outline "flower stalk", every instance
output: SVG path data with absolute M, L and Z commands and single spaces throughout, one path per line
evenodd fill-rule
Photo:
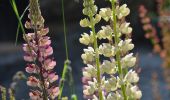
M 125 73 L 123 73 L 121 65 L 121 56 L 120 49 L 118 45 L 119 41 L 120 40 L 118 36 L 117 27 L 116 28 L 117 24 L 116 11 L 116 6 L 115 8 L 116 3 L 115 0 L 112 0 L 111 5 L 112 3 L 112 9 L 113 23 L 113 29 L 115 34 L 114 38 L 115 42 L 115 47 L 119 48 L 118 49 L 116 54 L 116 58 L 118 69 L 119 76 L 122 77 L 122 76 L 125 77 L 123 76 L 127 74 Z M 126 88 L 124 84 L 122 84 L 121 87 L 122 93 L 123 91 L 124 100 L 127 100 L 126 91 L 126 89 L 124 88 Z
M 98 49 L 98 43 L 96 35 L 95 26 L 92 21 L 93 21 L 93 16 L 90 16 L 91 28 L 91 29 L 93 33 L 94 45 L 94 49 L 96 53 L 96 59 L 95 57 L 96 60 L 95 61 L 97 69 L 97 76 L 98 86 L 99 100 L 103 100 L 103 98 L 101 86 L 101 79 L 100 66 L 100 61 Z
M 91 29 L 90 34 L 84 33 L 80 39 L 79 38 L 80 43 L 81 43 L 88 46 L 88 48 L 83 50 L 85 51 L 84 52 L 81 57 L 82 57 L 84 64 L 88 64 L 86 65 L 88 66 L 83 69 L 83 78 L 84 88 L 83 92 L 86 99 L 91 100 L 133 100 L 140 99 L 142 95 L 141 91 L 139 89 L 136 84 L 139 80 L 139 77 L 137 73 L 132 69 L 133 65 L 134 67 L 136 62 L 136 57 L 133 56 L 133 53 L 129 53 L 129 51 L 133 49 L 134 45 L 131 40 L 129 36 L 131 35 L 132 29 L 129 25 L 131 24 L 125 21 L 124 22 L 125 17 L 130 13 L 130 9 L 129 8 L 128 9 L 126 4 L 121 5 L 120 7 L 117 0 L 110 0 L 111 6 L 112 4 L 112 9 L 110 8 L 101 8 L 99 12 L 99 14 L 97 14 L 98 10 L 96 5 L 94 5 L 94 0 L 84 0 L 83 7 L 84 5 L 83 14 L 88 16 L 88 18 L 85 18 L 80 21 L 80 25 L 83 27 L 88 27 Z M 100 22 L 101 18 L 107 22 L 111 22 L 111 24 L 110 25 L 102 26 L 100 31 L 96 32 L 95 27 L 96 24 Z M 98 40 L 105 40 L 108 41 L 103 43 L 99 44 L 98 45 Z M 103 61 L 99 58 L 101 57 L 104 59 Z
M 53 84 L 58 80 L 58 74 L 57 76 L 55 72 L 53 72 L 54 66 L 55 68 L 56 63 L 53 59 L 53 57 L 51 57 L 53 53 L 53 48 L 49 45 L 51 45 L 51 41 L 47 34 L 49 31 L 49 29 L 48 28 L 44 28 L 44 20 L 42 16 L 41 17 L 41 12 L 39 6 L 39 1 L 37 0 L 30 0 L 30 5 L 28 19 L 29 17 L 29 21 L 26 21 L 25 27 L 33 31 L 33 33 L 24 34 L 24 38 L 26 42 L 27 43 L 23 45 L 23 49 L 25 53 L 24 60 L 28 62 L 26 69 L 26 73 L 27 72 L 32 75 L 28 78 L 27 85 L 33 88 L 35 90 L 32 90 L 29 94 L 31 100 L 38 99 L 42 100 L 41 99 L 45 100 L 54 99 L 58 96 L 59 92 L 59 88 Z

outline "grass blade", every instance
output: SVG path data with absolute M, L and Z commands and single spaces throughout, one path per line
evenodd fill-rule
M 18 42 L 18 38 L 20 27 L 21 26 L 19 22 L 18 24 L 16 35 L 15 44 L 16 46 Z M 29 9 L 29 4 L 25 9 L 20 18 L 20 20 L 22 20 L 24 16 L 25 15 L 27 10 Z

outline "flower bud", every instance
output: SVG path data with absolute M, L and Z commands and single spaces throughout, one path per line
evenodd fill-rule
M 99 13 L 104 20 L 108 22 L 110 19 L 112 15 L 112 12 L 110 8 L 101 8 Z
M 131 43 L 132 39 L 126 39 L 125 41 L 121 40 L 118 45 L 122 52 L 124 53 L 128 52 L 128 51 L 133 49 L 134 48 L 134 44 Z
M 127 16 L 128 14 L 129 16 L 130 10 L 131 9 L 127 8 L 127 5 L 125 4 L 119 7 L 118 5 L 116 8 L 116 12 L 118 19 L 122 19 L 122 18 Z
M 106 39 L 106 38 L 110 40 L 110 39 L 112 36 L 113 31 L 111 27 L 108 25 L 106 26 L 102 26 L 102 30 L 101 30 L 97 33 L 97 37 L 100 39 Z
M 88 49 L 84 49 L 84 51 L 85 53 L 81 55 L 81 57 L 83 60 L 85 64 L 89 62 L 91 62 L 95 60 L 95 58 L 94 49 L 92 47 L 88 47 Z
M 129 54 L 124 57 L 123 57 L 121 61 L 123 69 L 124 68 L 129 67 L 133 67 L 136 63 L 136 57 L 133 57 L 133 53 L 131 53 Z
M 124 22 L 124 23 L 120 25 L 120 28 L 121 32 L 127 35 L 131 33 L 132 32 L 132 28 L 128 26 L 130 25 L 130 23 Z
M 80 36 L 83 36 L 79 39 L 80 43 L 84 44 L 85 45 L 89 45 L 91 42 L 92 44 L 94 40 L 92 34 L 92 32 L 89 36 L 87 33 L 85 33 Z
M 124 79 L 124 81 L 126 81 L 130 83 L 137 83 L 139 81 L 139 77 L 137 73 L 134 71 L 130 70 L 126 75 Z
M 105 60 L 104 59 L 102 66 L 101 64 L 101 69 L 102 71 L 107 73 L 108 74 L 115 74 L 117 70 L 115 65 L 115 61 L 109 62 L 111 61 Z
M 90 24 L 89 20 L 86 18 L 80 21 L 80 26 L 83 27 L 88 27 Z

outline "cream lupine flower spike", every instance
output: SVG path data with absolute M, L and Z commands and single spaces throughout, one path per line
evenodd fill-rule
M 110 0 L 110 2 L 112 6 L 112 8 L 101 8 L 99 12 L 99 14 L 97 14 L 98 10 L 97 6 L 94 4 L 94 0 L 84 0 L 83 7 L 84 5 L 83 14 L 89 17 L 85 18 L 80 21 L 80 25 L 83 27 L 87 27 L 91 29 L 90 34 L 84 33 L 80 39 L 80 43 L 81 43 L 88 46 L 88 48 L 83 50 L 85 51 L 84 52 L 81 57 L 82 57 L 83 61 L 88 66 L 83 69 L 83 74 L 84 88 L 83 92 L 86 99 L 91 100 L 136 100 L 141 98 L 142 96 L 142 92 L 141 92 L 136 84 L 139 80 L 139 77 L 135 70 L 133 70 L 133 66 L 135 66 L 136 62 L 136 57 L 132 55 L 134 54 L 128 52 L 134 48 L 134 44 L 132 43 L 132 39 L 130 39 L 130 34 L 131 36 L 132 29 L 129 22 L 125 22 L 124 20 L 126 16 L 130 13 L 130 10 L 125 3 L 121 6 L 119 6 L 119 4 L 117 0 Z M 96 32 L 95 27 L 96 24 L 100 22 L 101 19 L 103 19 L 107 22 L 111 22 L 110 25 L 102 26 L 100 31 Z M 102 40 L 103 39 L 109 41 L 98 45 L 98 40 Z M 102 56 L 105 60 L 102 61 L 100 58 Z M 125 40 L 121 38 L 126 37 Z

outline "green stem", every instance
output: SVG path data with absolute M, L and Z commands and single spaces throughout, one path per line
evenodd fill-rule
M 59 88 L 60 92 L 59 93 L 58 100 L 61 100 L 61 98 L 63 90 L 65 79 L 68 67 L 69 61 L 65 61 L 64 66 L 63 72 L 62 73 L 62 77 L 59 84 Z
M 62 0 L 62 12 L 63 22 L 64 34 L 65 46 L 66 60 L 69 60 L 68 47 L 67 43 L 67 39 L 66 26 L 65 16 L 64 9 L 64 0 Z
M 62 0 L 62 14 L 63 24 L 64 36 L 65 48 L 66 60 L 65 61 L 63 70 L 62 75 L 61 82 L 60 80 L 59 86 L 60 94 L 59 92 L 58 100 L 62 99 L 61 98 L 64 86 L 64 84 L 67 72 L 68 72 L 68 68 L 70 64 L 69 58 L 69 54 L 67 40 L 66 24 L 65 17 L 64 4 L 64 0 Z M 72 77 L 72 73 L 70 71 L 70 73 Z M 74 82 L 71 83 L 73 87 L 73 85 L 72 83 Z
M 90 16 L 91 28 L 93 33 L 94 43 L 94 49 L 96 53 L 96 58 L 95 59 L 97 70 L 97 76 L 98 86 L 99 100 L 103 100 L 103 98 L 101 86 L 101 79 L 100 75 L 101 77 L 100 66 L 100 59 L 98 49 L 98 43 L 96 35 L 95 26 L 92 22 L 93 18 L 93 16 Z
M 121 65 L 121 54 L 120 50 L 118 46 L 119 40 L 117 29 L 117 22 L 116 13 L 115 4 L 116 4 L 115 0 L 112 0 L 112 7 L 113 13 L 112 11 L 113 19 L 113 26 L 115 37 L 114 35 L 115 45 L 118 49 L 117 53 L 116 54 L 116 58 L 118 69 L 119 74 L 120 78 L 124 76 L 124 75 Z M 126 88 L 124 83 L 122 86 L 121 84 L 121 89 L 123 93 L 124 99 L 125 100 L 127 100 L 126 92 Z
M 62 77 L 59 84 L 59 88 L 60 92 L 59 93 L 58 100 L 60 100 L 63 92 L 64 84 L 66 75 L 68 68 L 69 57 L 68 54 L 69 56 L 68 51 L 67 39 L 66 26 L 65 16 L 64 9 L 64 0 L 62 0 L 62 15 L 63 19 L 62 17 L 63 21 L 63 26 L 64 30 L 63 28 L 64 32 L 64 36 L 65 48 L 66 60 L 64 64 L 64 67 L 62 73 Z

